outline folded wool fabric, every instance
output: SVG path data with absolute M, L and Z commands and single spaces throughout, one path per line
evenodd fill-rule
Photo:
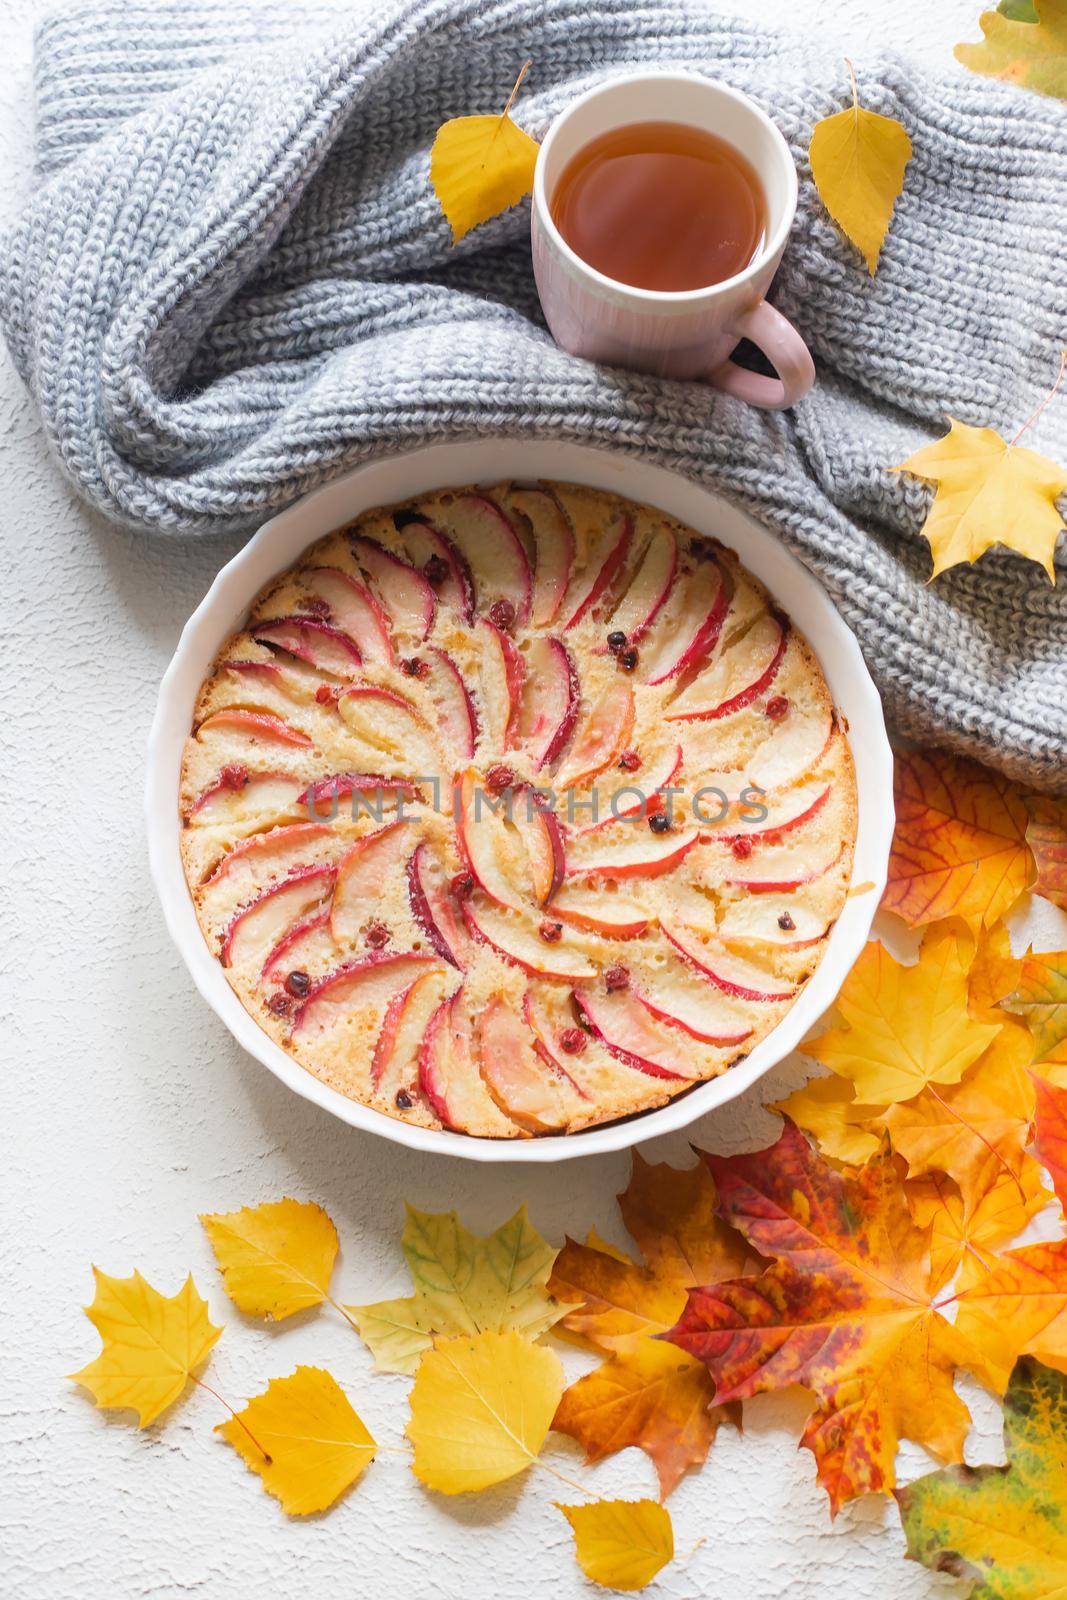
M 647 455 L 745 503 L 815 570 L 854 629 L 897 725 L 1047 788 L 1067 788 L 1067 582 L 1054 589 L 1036 564 L 997 551 L 928 583 L 929 551 L 919 532 L 930 490 L 887 469 L 945 428 L 944 413 L 1012 435 L 1049 387 L 1067 327 L 1062 221 L 1067 213 L 1067 106 L 992 81 L 886 56 L 856 62 L 864 104 L 905 123 L 915 150 L 875 279 L 826 217 L 811 184 L 806 152 L 813 122 L 850 102 L 842 52 L 824 40 L 769 31 L 672 0 L 381 0 L 353 10 L 172 3 L 67 9 L 41 26 L 37 55 L 39 182 L 23 218 L 0 244 L 0 318 L 60 463 L 83 495 L 112 518 L 170 537 L 247 528 L 336 473 L 375 454 L 448 438 L 499 434 L 581 440 Z M 437 126 L 449 116 L 499 110 L 524 58 L 534 58 L 515 115 L 536 137 L 571 98 L 604 76 L 659 64 L 719 77 L 751 94 L 779 124 L 802 177 L 798 223 L 771 297 L 806 336 L 820 366 L 817 389 L 789 415 L 761 414 L 698 383 L 666 381 L 592 366 L 559 351 L 543 328 L 530 268 L 527 207 L 518 207 L 454 247 L 428 182 L 428 154 Z M 1067 404 L 1056 399 L 1026 441 L 1064 460 Z

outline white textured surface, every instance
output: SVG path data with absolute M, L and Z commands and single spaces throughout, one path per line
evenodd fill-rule
M 154 546 L 108 526 L 74 503 L 48 457 L 24 391 L 0 356 L 0 482 L 4 487 L 6 649 L 0 739 L 9 783 L 4 961 L 3 1192 L 4 1361 L 0 1370 L 4 1591 L 23 1600 L 206 1596 L 361 1594 L 391 1600 L 417 1595 L 591 1596 L 571 1558 L 568 1531 L 550 1504 L 559 1486 L 546 1474 L 471 1500 L 450 1501 L 421 1492 L 401 1455 L 383 1454 L 356 1491 L 329 1516 L 291 1524 L 210 1430 L 224 1413 L 197 1390 L 147 1434 L 105 1417 L 61 1377 L 95 1353 L 96 1338 L 78 1307 L 91 1296 L 90 1261 L 121 1274 L 136 1267 L 170 1293 L 190 1266 L 226 1331 L 207 1376 L 232 1400 L 246 1397 L 302 1360 L 330 1366 L 383 1444 L 401 1443 L 406 1381 L 373 1376 L 357 1337 L 331 1313 L 268 1330 L 241 1319 L 222 1294 L 196 1214 L 290 1193 L 322 1201 L 337 1221 L 344 1249 L 335 1284 L 344 1299 L 367 1299 L 403 1288 L 397 1245 L 404 1197 L 427 1209 L 457 1206 L 469 1226 L 492 1227 L 524 1199 L 548 1237 L 596 1226 L 622 1242 L 612 1197 L 626 1179 L 625 1155 L 550 1170 L 486 1169 L 416 1155 L 356 1134 L 295 1097 L 241 1052 L 199 1000 L 167 939 L 147 881 L 141 812 L 142 752 L 157 684 L 183 622 L 234 545 Z M 670 1500 L 680 1557 L 653 1592 L 683 1600 L 909 1599 L 962 1593 L 960 1585 L 901 1562 L 902 1539 L 893 1506 L 873 1500 L 845 1510 L 832 1527 L 808 1454 L 795 1452 L 804 1406 L 793 1397 L 749 1403 L 743 1440 L 725 1428 L 704 1471 L 689 1478 Z M 890 42 L 948 61 L 952 42 L 977 35 L 978 0 L 839 0 L 833 25 L 855 51 Z M 41 0 L 4 0 L 5 69 L 0 87 L 0 220 L 14 212 L 30 183 L 29 37 Z M 794 1064 L 693 1136 L 723 1149 L 768 1142 L 778 1122 L 759 1107 L 801 1076 Z M 653 1474 L 643 1455 L 630 1451 L 585 1477 L 604 1493 L 653 1493 Z M 969 1460 L 999 1458 L 999 1420 L 992 1405 L 968 1389 L 979 1422 L 968 1448 Z M 767 19 L 818 25 L 821 0 L 764 0 Z M 645 1153 L 686 1161 L 687 1138 L 677 1135 Z M 563 1439 L 550 1452 L 564 1470 L 581 1471 L 575 1450 Z M 905 1451 L 903 1475 L 926 1469 L 921 1451 Z M 1064 936 L 1049 918 L 1044 943 Z

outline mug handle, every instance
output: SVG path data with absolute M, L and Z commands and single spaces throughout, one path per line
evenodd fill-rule
M 816 374 L 811 354 L 798 331 L 782 314 L 764 300 L 760 300 L 756 305 L 742 315 L 737 325 L 738 337 L 748 339 L 759 348 L 779 373 L 776 379 L 750 371 L 728 359 L 710 374 L 710 382 L 722 391 L 758 408 L 779 410 L 791 407 L 812 389 Z

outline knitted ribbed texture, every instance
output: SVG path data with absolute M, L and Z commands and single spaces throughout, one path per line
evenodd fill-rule
M 40 185 L 24 217 L 0 246 L 0 314 L 13 356 L 37 400 L 50 442 L 79 491 L 111 517 L 171 536 L 246 528 L 337 472 L 381 451 L 449 437 L 503 434 L 587 440 L 649 455 L 745 502 L 819 574 L 855 631 L 897 723 L 1048 787 L 1067 786 L 1067 583 L 1053 591 L 1037 565 L 997 552 L 928 584 L 929 552 L 918 532 L 929 490 L 886 469 L 944 427 L 944 412 L 1012 434 L 1048 386 L 1067 327 L 1062 221 L 1067 213 L 1067 107 L 957 70 L 939 76 L 891 56 L 856 62 L 865 104 L 904 121 L 915 151 L 875 280 L 825 217 L 811 186 L 806 153 L 813 122 L 849 102 L 847 71 L 834 45 L 723 19 L 701 7 L 609 0 L 378 0 L 361 12 L 164 3 L 69 10 L 42 25 L 37 52 Z M 790 415 L 761 414 L 704 387 L 598 369 L 559 352 L 542 327 L 532 280 L 525 207 L 487 225 L 454 250 L 426 177 L 435 127 L 450 115 L 498 110 L 525 56 L 535 59 L 516 115 L 537 136 L 567 101 L 601 76 L 656 62 L 719 76 L 756 97 L 784 131 L 802 178 L 797 227 L 772 295 L 807 337 L 821 370 L 817 389 Z M 1067 406 L 1055 401 L 1026 442 L 1064 459 Z

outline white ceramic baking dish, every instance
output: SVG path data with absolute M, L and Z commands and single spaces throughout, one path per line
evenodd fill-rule
M 240 1044 L 293 1090 L 354 1126 L 414 1148 L 481 1161 L 548 1162 L 621 1149 L 685 1126 L 745 1091 L 795 1047 L 832 1001 L 866 940 L 884 884 L 893 826 L 892 759 L 879 698 L 854 637 L 819 584 L 775 538 L 745 513 L 684 478 L 631 456 L 576 445 L 491 439 L 430 447 L 369 463 L 304 498 L 265 524 L 220 573 L 186 626 L 161 686 L 148 747 L 146 803 L 150 866 L 167 924 L 197 987 Z M 223 969 L 203 939 L 182 870 L 178 800 L 180 765 L 198 691 L 218 649 L 242 622 L 252 600 L 270 579 L 293 563 L 311 542 L 369 508 L 446 486 L 541 477 L 592 485 L 653 505 L 729 545 L 788 611 L 819 657 L 835 703 L 847 721 L 858 783 L 858 827 L 852 884 L 864 889 L 847 900 L 817 971 L 777 1027 L 737 1066 L 654 1110 L 580 1133 L 495 1141 L 408 1125 L 345 1097 L 305 1070 L 261 1030 L 230 988 Z

